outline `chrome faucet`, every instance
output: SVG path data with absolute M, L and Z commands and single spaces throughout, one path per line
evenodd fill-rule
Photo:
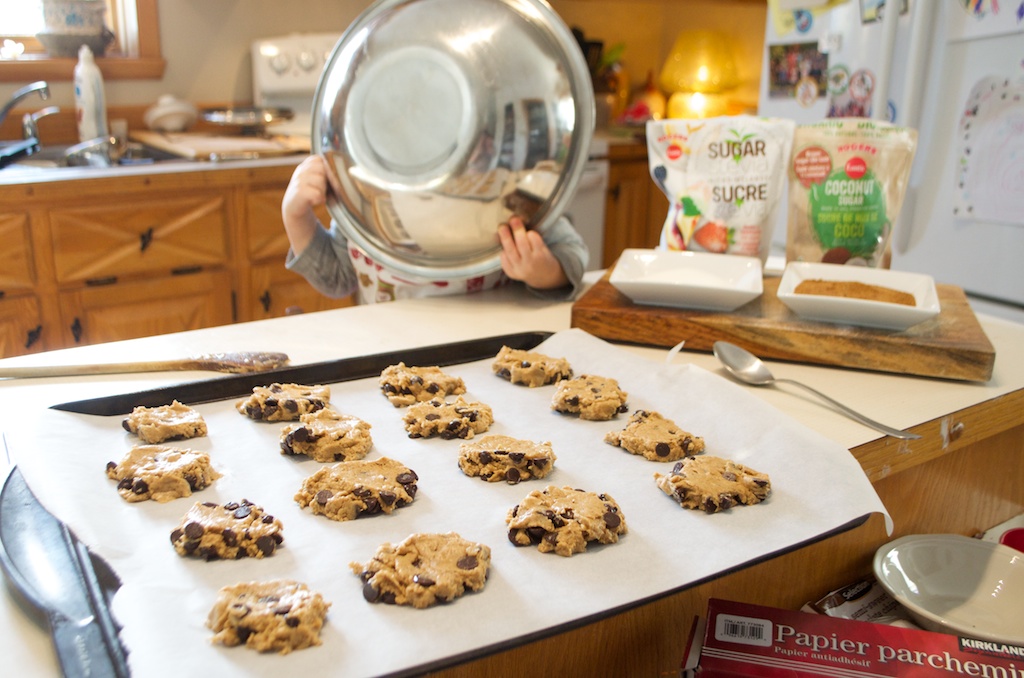
M 15 91 L 10 100 L 0 110 L 0 125 L 4 122 L 11 109 L 20 101 L 34 92 L 39 92 L 40 97 L 44 100 L 49 99 L 50 94 L 47 82 L 43 81 L 37 81 Z
M 60 112 L 60 108 L 56 106 L 48 106 L 38 111 L 24 114 L 23 119 L 23 138 L 27 140 L 34 139 L 38 140 L 40 138 L 38 128 L 38 121 L 42 118 L 51 115 L 56 114 Z

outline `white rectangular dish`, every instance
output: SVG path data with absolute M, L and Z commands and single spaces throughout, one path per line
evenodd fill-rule
M 608 279 L 611 284 L 637 304 L 653 305 L 716 311 L 731 311 L 760 296 L 763 292 L 762 265 L 759 259 L 745 256 L 647 249 L 625 249 Z
M 934 317 L 941 311 L 933 277 L 927 275 L 867 267 L 803 262 L 790 262 L 786 267 L 777 291 L 779 300 L 802 318 L 821 321 L 901 331 Z M 911 294 L 915 300 L 914 306 L 855 298 L 795 293 L 796 287 L 805 280 L 821 280 L 841 282 L 859 282 L 864 284 L 881 286 Z

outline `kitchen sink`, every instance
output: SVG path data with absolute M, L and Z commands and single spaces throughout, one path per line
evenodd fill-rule
M 73 167 L 80 168 L 107 168 L 119 166 L 135 166 L 169 162 L 190 163 L 195 161 L 137 142 L 131 142 L 126 145 L 122 154 L 118 155 L 113 140 L 99 139 L 73 145 L 55 145 L 41 146 L 38 150 L 11 163 L 10 167 L 61 168 Z

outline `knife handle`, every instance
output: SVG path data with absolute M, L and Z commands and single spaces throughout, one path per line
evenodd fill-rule
M 77 623 L 58 613 L 50 613 L 49 620 L 55 649 L 65 678 L 128 678 L 130 674 L 126 665 L 114 661 L 114 653 L 109 652 L 106 638 L 95 617 L 83 623 Z

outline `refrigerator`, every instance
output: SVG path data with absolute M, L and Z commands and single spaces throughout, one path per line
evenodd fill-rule
M 837 0 L 769 0 L 758 113 L 789 118 L 799 123 L 817 122 L 832 117 L 868 117 L 918 129 L 918 145 L 902 210 L 893 223 L 891 268 L 929 274 L 939 283 L 962 286 L 976 309 L 1024 323 L 1024 0 Z M 786 208 L 772 231 L 774 252 L 786 249 Z

